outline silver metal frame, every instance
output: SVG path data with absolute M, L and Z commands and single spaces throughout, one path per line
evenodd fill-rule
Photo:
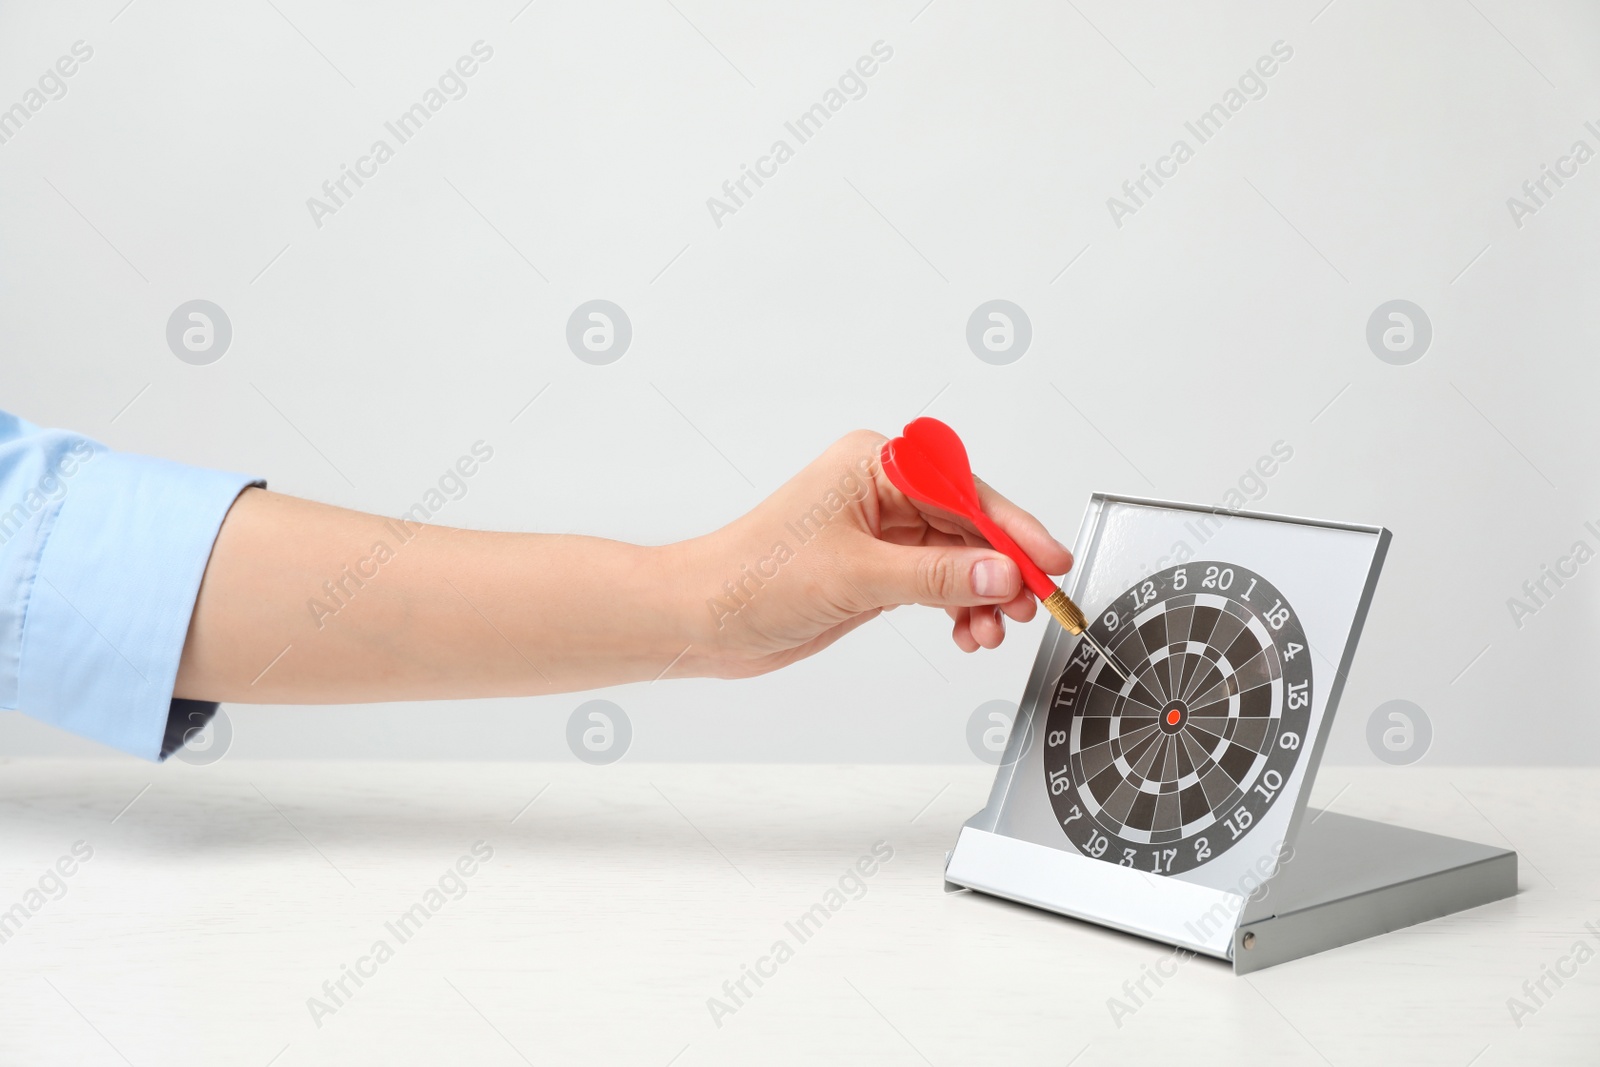
M 1376 538 L 1372 561 L 1291 813 L 1276 867 L 1252 885 L 1221 890 L 1174 878 L 1153 878 L 1100 860 L 995 832 L 1032 729 L 1040 698 L 1050 683 L 1049 666 L 1066 633 L 1051 626 L 1036 657 L 1000 768 L 985 808 L 966 821 L 946 862 L 945 890 L 976 890 L 1231 961 L 1238 975 L 1516 894 L 1517 856 L 1512 851 L 1313 809 L 1308 820 L 1307 802 L 1392 535 L 1384 528 L 1095 493 L 1077 538 L 1075 556 L 1092 562 L 1106 505 L 1117 503 L 1367 533 Z M 1076 598 L 1086 581 L 1086 570 L 1078 571 L 1068 592 Z

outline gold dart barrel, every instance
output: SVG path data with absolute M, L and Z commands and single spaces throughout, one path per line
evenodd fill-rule
M 1069 599 L 1063 591 L 1058 589 L 1043 600 L 1043 606 L 1070 634 L 1077 635 L 1082 634 L 1087 627 L 1087 622 L 1082 612 L 1073 601 Z
M 1058 589 L 1041 601 L 1048 612 L 1071 634 L 1079 636 L 1092 647 L 1113 671 L 1126 682 L 1131 680 L 1126 672 L 1096 638 L 1087 631 L 1087 622 L 1081 610 L 1062 590 Z

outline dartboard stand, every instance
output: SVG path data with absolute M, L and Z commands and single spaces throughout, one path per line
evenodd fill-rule
M 946 890 L 977 890 L 1227 961 L 1241 974 L 1515 895 L 1517 858 L 1512 851 L 1311 808 L 1306 803 L 1391 535 L 1380 528 L 1096 494 L 1076 542 L 1070 596 L 1095 618 L 1090 629 L 1125 667 L 1126 682 L 1104 666 L 1085 643 L 1052 626 L 1039 650 L 987 805 L 962 827 L 945 867 Z

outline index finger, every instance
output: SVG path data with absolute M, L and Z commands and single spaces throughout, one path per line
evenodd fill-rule
M 1069 571 L 1073 563 L 1072 554 L 1066 546 L 1051 536 L 1043 525 L 1037 518 L 996 491 L 980 478 L 974 478 L 983 511 L 1013 539 L 1042 570 L 1052 575 L 1062 575 Z

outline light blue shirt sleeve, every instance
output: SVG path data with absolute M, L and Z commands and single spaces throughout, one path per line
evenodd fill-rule
M 175 680 L 197 593 L 220 525 L 239 492 L 261 480 L 113 451 L 81 434 L 40 428 L 0 410 L 0 709 L 11 709 L 146 759 L 161 759 L 181 745 L 187 729 L 210 719 L 216 705 L 172 698 Z

